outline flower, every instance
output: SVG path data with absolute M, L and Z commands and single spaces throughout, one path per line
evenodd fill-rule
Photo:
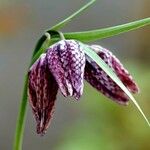
M 103 94 L 121 104 L 127 104 L 128 98 L 126 94 L 120 88 L 91 58 L 84 53 L 84 50 L 78 41 L 72 40 L 61 40 L 47 49 L 46 53 L 42 54 L 38 60 L 33 64 L 29 71 L 29 86 L 28 90 L 29 96 L 29 101 L 32 108 L 33 113 L 37 123 L 37 133 L 43 135 L 46 131 L 50 123 L 53 114 L 56 97 L 59 88 L 61 92 L 65 97 L 71 96 L 78 100 L 81 96 L 83 92 L 84 83 L 83 82 L 84 78 L 95 88 Z M 133 80 L 131 76 L 116 57 L 109 51 L 97 45 L 88 46 L 97 53 L 113 70 L 124 84 L 130 91 L 134 93 L 138 92 L 138 88 L 136 84 Z
M 42 54 L 38 60 L 34 63 L 30 69 L 29 74 L 29 98 L 33 113 L 35 117 L 37 124 L 37 133 L 43 135 L 45 132 L 48 126 L 49 126 L 50 120 L 52 117 L 55 103 L 57 91 L 58 91 L 58 86 L 53 76 L 49 70 L 46 58 L 46 54 Z
M 103 71 L 90 57 L 86 55 L 86 60 L 85 73 L 84 78 L 95 88 L 106 96 L 112 99 L 117 102 L 117 103 L 126 105 L 128 102 L 128 97 L 120 87 Z M 123 66 L 117 58 L 108 50 L 98 45 L 91 45 L 90 48 L 96 52 L 103 60 L 116 74 L 119 78 L 130 91 L 130 92 L 134 93 L 138 93 L 139 91 L 139 89 L 137 85 L 134 81 L 132 77 L 128 72 Z
M 29 71 L 29 86 L 28 90 L 29 100 L 34 115 L 37 123 L 37 133 L 43 135 L 48 127 L 50 123 L 50 119 L 52 118 L 54 107 L 55 102 L 58 89 L 58 86 L 61 92 L 65 97 L 69 96 L 73 96 L 75 99 L 79 99 L 83 92 L 83 86 L 85 62 L 85 56 L 84 52 L 80 47 L 78 42 L 73 40 L 62 40 L 48 48 L 47 52 L 41 55 L 39 59 L 33 64 Z
M 79 99 L 83 92 L 83 85 L 84 87 L 83 81 L 84 77 L 85 59 L 85 55 L 83 49 L 82 50 L 78 42 L 73 40 L 62 40 L 55 45 L 49 48 L 47 52 L 47 57 L 48 65 L 49 69 L 54 76 L 62 93 L 65 97 L 69 96 L 73 96 L 75 99 Z

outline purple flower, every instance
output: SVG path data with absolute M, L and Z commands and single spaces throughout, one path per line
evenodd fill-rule
M 83 49 L 81 49 L 78 42 L 73 40 L 62 40 L 53 46 L 48 49 L 47 53 L 47 57 L 48 65 L 49 69 L 54 76 L 62 93 L 65 97 L 69 96 L 73 96 L 75 99 L 79 99 L 83 92 L 83 85 L 84 87 L 83 81 L 84 77 L 85 59 L 85 55 Z
M 56 96 L 58 90 L 58 86 L 61 92 L 65 97 L 69 96 L 73 96 L 75 99 L 79 99 L 83 92 L 83 86 L 85 62 L 85 55 L 82 49 L 80 48 L 79 43 L 73 40 L 62 40 L 48 48 L 47 52 L 46 54 L 42 54 L 40 58 L 34 63 L 30 69 L 29 74 L 29 98 L 31 107 L 37 123 L 37 133 L 40 134 L 44 134 L 49 125 L 51 117 L 52 117 Z
M 46 54 L 42 54 L 40 58 L 36 61 L 30 69 L 29 74 L 29 98 L 33 113 L 35 117 L 37 124 L 37 133 L 42 135 L 43 134 L 44 134 L 48 126 L 49 126 L 50 120 L 52 117 L 55 103 L 57 91 L 58 91 L 58 86 L 55 80 L 55 79 L 49 70 L 48 67 L 46 56 Z
M 53 113 L 56 97 L 59 88 L 61 92 L 65 97 L 71 96 L 78 100 L 81 96 L 83 92 L 83 88 L 84 86 L 83 82 L 84 78 L 95 88 L 103 94 L 121 104 L 125 104 L 128 102 L 128 98 L 124 92 L 120 88 L 90 57 L 85 54 L 83 50 L 78 41 L 72 40 L 62 40 L 57 43 L 51 46 L 47 49 L 46 53 L 42 54 L 38 60 L 33 64 L 29 71 L 29 86 L 28 91 L 30 104 L 37 123 L 37 133 L 43 135 L 48 127 L 50 123 Z M 131 76 L 116 57 L 112 53 L 105 49 L 97 45 L 93 45 L 89 47 L 94 50 L 113 70 L 124 84 L 130 91 L 134 93 L 138 92 L 138 88 L 136 84 L 133 80 Z
M 86 55 L 86 60 L 85 73 L 84 78 L 95 88 L 106 96 L 112 99 L 117 102 L 117 103 L 126 105 L 128 101 L 129 98 L 128 97 L 120 87 L 103 71 L 90 57 Z M 116 74 L 119 78 L 130 91 L 130 92 L 135 93 L 137 93 L 139 90 L 137 85 L 134 81 L 132 77 L 128 72 L 123 66 L 120 62 L 111 52 L 104 48 L 98 45 L 93 45 L 89 47 L 94 50 L 103 60 L 104 62 L 108 64 L 108 65 Z

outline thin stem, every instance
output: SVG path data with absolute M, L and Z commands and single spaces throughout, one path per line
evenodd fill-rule
M 62 32 L 58 31 L 59 35 L 61 40 L 65 40 L 65 38 Z
M 13 150 L 21 150 L 22 148 L 22 144 L 24 132 L 25 122 L 26 115 L 27 105 L 27 89 L 28 81 L 28 77 L 27 75 L 25 76 L 24 87 L 23 91 L 22 100 L 20 106 L 19 115 L 17 121 L 15 136 L 15 142 L 14 140 Z

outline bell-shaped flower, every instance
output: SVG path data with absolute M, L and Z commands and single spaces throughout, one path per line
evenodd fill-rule
M 129 98 L 128 97 L 124 92 L 108 75 L 96 64 L 94 60 L 93 60 L 88 56 L 86 54 L 86 60 L 85 73 L 84 78 L 95 88 L 106 96 L 121 104 L 127 104 Z M 103 60 L 114 72 L 129 90 L 133 93 L 137 93 L 139 90 L 137 85 L 134 81 L 132 77 L 128 72 L 123 66 L 117 58 L 108 50 L 98 45 L 93 45 L 89 47 L 96 52 Z
M 44 134 L 49 125 L 50 121 L 50 120 L 52 117 L 55 103 L 57 91 L 58 91 L 58 86 L 55 80 L 55 79 L 49 70 L 46 58 L 46 54 L 42 54 L 38 60 L 34 63 L 30 69 L 29 74 L 29 89 L 28 87 L 29 98 L 33 113 L 35 117 L 37 124 L 37 133 L 42 135 L 43 134 Z
M 48 48 L 47 54 L 47 58 L 48 64 L 49 69 L 55 78 L 62 93 L 65 97 L 68 96 L 72 96 L 76 99 L 79 99 L 83 92 L 83 86 L 84 86 L 83 82 L 84 78 L 85 58 L 85 54 L 83 50 L 80 46 L 78 42 L 74 40 L 61 40 L 61 41 L 52 46 Z
M 76 99 L 79 99 L 83 92 L 83 87 L 84 87 L 83 83 L 84 77 L 85 59 L 85 55 L 83 49 L 81 49 L 78 42 L 73 40 L 62 40 L 57 43 L 53 45 L 48 48 L 46 54 L 42 54 L 38 60 L 34 63 L 30 69 L 29 74 L 29 86 L 28 90 L 30 103 L 37 123 L 37 133 L 42 134 L 44 134 L 49 125 L 51 117 L 52 117 L 54 105 L 58 88 L 58 86 L 61 92 L 65 97 L 68 96 L 72 96 Z

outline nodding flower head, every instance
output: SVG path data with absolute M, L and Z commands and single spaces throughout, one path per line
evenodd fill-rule
M 91 58 L 84 53 L 84 50 L 78 41 L 72 40 L 61 40 L 47 49 L 46 53 L 42 54 L 38 60 L 32 65 L 29 71 L 29 87 L 28 85 L 29 101 L 34 115 L 37 123 L 37 133 L 43 135 L 48 127 L 53 114 L 56 97 L 59 88 L 61 92 L 65 97 L 71 96 L 78 100 L 81 96 L 83 92 L 83 88 L 84 86 L 83 82 L 84 78 L 95 88 L 103 94 L 121 104 L 127 104 L 128 100 L 127 96 L 120 88 Z M 130 91 L 134 93 L 138 92 L 138 88 L 136 84 L 133 80 L 131 76 L 116 57 L 109 51 L 101 47 L 102 46 L 92 45 L 90 48 L 94 51 L 108 64 L 124 84 Z
M 62 40 L 55 45 L 51 47 L 48 48 L 47 55 L 47 60 L 49 69 L 54 76 L 57 82 L 61 92 L 65 97 L 69 96 L 73 96 L 75 99 L 79 99 L 83 92 L 83 81 L 84 77 L 85 59 L 85 55 L 83 49 L 82 50 L 78 42 L 73 40 Z
M 127 104 L 129 98 L 128 97 L 120 87 L 103 71 L 90 57 L 86 55 L 86 62 L 85 73 L 84 78 L 95 88 L 106 96 L 121 104 Z M 129 90 L 133 93 L 137 93 L 139 90 L 137 85 L 134 81 L 132 77 L 128 72 L 123 66 L 119 60 L 108 50 L 98 45 L 91 45 L 90 48 L 98 54 L 103 60 L 114 72 Z
M 56 97 L 57 92 L 58 90 L 58 86 L 55 80 L 55 79 L 49 70 L 46 58 L 46 54 L 42 54 L 40 58 L 36 61 L 30 69 L 29 74 L 29 98 L 33 113 L 35 117 L 37 124 L 37 133 L 42 135 L 43 134 L 45 133 L 46 129 L 47 129 L 53 114 Z
M 44 134 L 49 125 L 49 123 L 53 113 L 54 104 L 56 99 L 56 95 L 59 87 L 61 92 L 65 97 L 70 96 L 71 96 L 78 100 L 82 94 L 83 92 L 83 81 L 84 77 L 85 59 L 85 55 L 83 51 L 80 47 L 78 42 L 73 40 L 62 40 L 57 43 L 53 45 L 48 48 L 46 53 L 41 55 L 39 59 L 34 63 L 30 69 L 29 74 L 29 86 L 28 90 L 30 102 L 37 124 L 37 133 L 40 134 Z

